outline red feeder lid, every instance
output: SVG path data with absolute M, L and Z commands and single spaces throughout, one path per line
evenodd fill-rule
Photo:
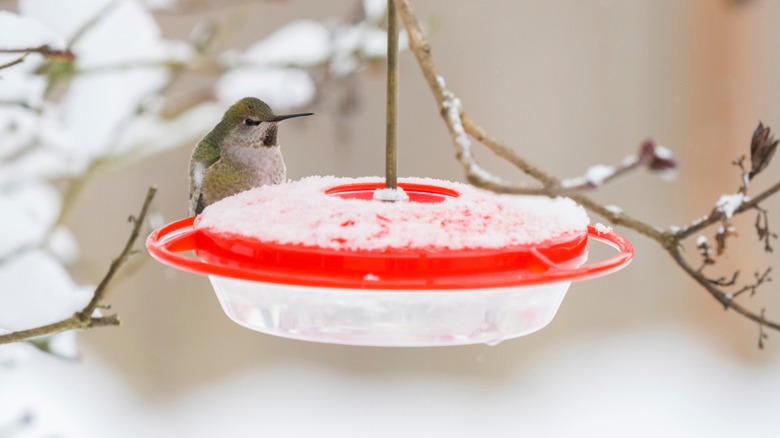
M 357 289 L 452 290 L 503 287 L 585 279 L 610 273 L 627 265 L 633 256 L 633 249 L 629 242 L 605 227 L 587 227 L 571 230 L 539 242 L 488 247 L 447 247 L 433 245 L 374 248 L 350 248 L 338 238 L 328 240 L 331 246 L 273 241 L 203 225 L 199 217 L 180 220 L 162 227 L 148 236 L 147 247 L 153 256 L 166 264 L 192 272 L 255 281 L 295 285 Z M 409 197 L 408 207 L 425 209 L 424 205 L 451 202 L 473 188 L 461 189 L 453 183 L 428 184 L 429 179 L 398 183 Z M 372 201 L 375 190 L 384 188 L 384 182 L 361 180 L 347 184 L 330 185 L 314 195 L 323 194 L 330 198 L 363 203 Z M 584 266 L 589 237 L 609 244 L 619 250 L 619 254 L 612 259 Z M 236 204 L 225 210 L 224 215 L 240 214 L 241 206 L 259 202 L 250 191 L 239 195 L 247 198 L 233 200 Z M 339 225 L 344 228 L 356 227 L 349 219 Z M 181 253 L 193 250 L 195 257 L 187 257 Z M 334 233 L 351 231 L 335 229 Z M 312 214 L 319 214 L 314 206 Z M 288 207 L 279 207 L 282 212 Z

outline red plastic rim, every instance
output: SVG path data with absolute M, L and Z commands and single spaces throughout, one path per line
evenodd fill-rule
M 606 228 L 589 226 L 586 233 L 571 233 L 540 244 L 507 248 L 470 250 L 414 249 L 375 251 L 343 251 L 298 245 L 285 245 L 254 240 L 243 237 L 211 233 L 193 226 L 195 218 L 187 218 L 166 225 L 154 231 L 147 240 L 147 248 L 155 258 L 166 264 L 189 272 L 247 280 L 282 284 L 355 289 L 449 290 L 505 287 L 587 279 L 611 273 L 627 265 L 633 257 L 633 248 L 628 241 Z M 401 184 L 412 202 L 441 202 L 450 197 L 457 197 L 458 193 L 452 189 L 420 184 Z M 332 187 L 324 193 L 344 198 L 371 199 L 374 189 L 385 187 L 381 182 Z M 618 250 L 618 254 L 607 260 L 584 266 L 589 238 L 609 244 Z M 184 255 L 192 250 L 194 256 Z

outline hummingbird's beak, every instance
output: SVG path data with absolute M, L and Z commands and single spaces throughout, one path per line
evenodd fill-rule
M 279 122 L 284 120 L 298 117 L 309 116 L 315 114 L 313 113 L 296 113 L 298 114 L 279 115 L 275 116 L 271 119 L 268 121 L 273 122 Z

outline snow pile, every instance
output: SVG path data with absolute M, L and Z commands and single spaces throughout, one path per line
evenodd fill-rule
M 324 194 L 325 190 L 341 184 L 379 182 L 379 177 L 363 178 L 310 177 L 299 181 L 280 185 L 260 187 L 225 199 L 208 207 L 195 222 L 196 227 L 209 233 L 244 237 L 269 242 L 310 246 L 333 249 L 364 250 L 430 248 L 451 250 L 481 248 L 493 248 L 540 243 L 571 233 L 585 233 L 588 220 L 585 211 L 568 198 L 549 199 L 545 197 L 500 195 L 488 192 L 463 184 L 424 178 L 404 178 L 401 183 L 427 184 L 457 191 L 461 195 L 438 203 L 409 202 L 395 203 L 342 198 Z
M 568 188 L 579 187 L 587 184 L 593 187 L 599 187 L 603 185 L 606 180 L 615 174 L 615 169 L 614 167 L 601 164 L 597 164 L 588 168 L 584 176 L 566 179 L 561 182 L 561 186 L 564 188 Z
M 720 210 L 727 218 L 731 218 L 735 212 L 744 202 L 747 202 L 751 199 L 742 193 L 737 193 L 732 195 L 727 195 L 725 194 L 720 197 L 716 204 L 716 209 Z

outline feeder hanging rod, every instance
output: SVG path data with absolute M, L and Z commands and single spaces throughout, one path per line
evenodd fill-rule
M 399 69 L 398 62 L 398 19 L 394 0 L 388 0 L 387 65 L 387 101 L 386 124 L 386 188 L 393 189 L 397 189 L 397 120 Z

